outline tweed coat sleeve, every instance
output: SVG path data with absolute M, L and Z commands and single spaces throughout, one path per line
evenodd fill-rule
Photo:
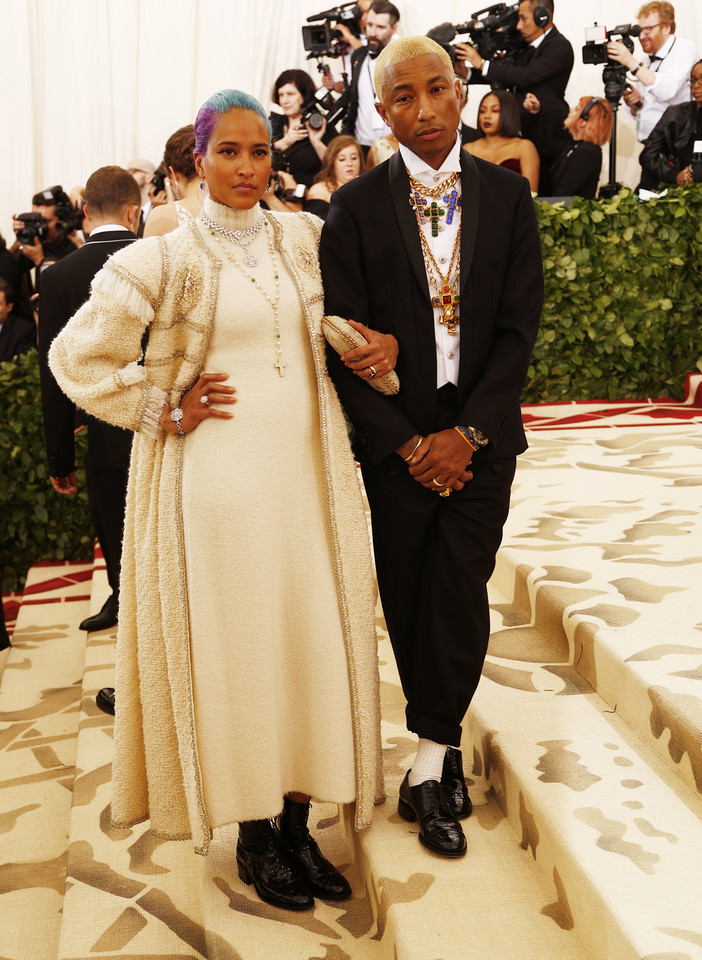
M 161 434 L 158 419 L 167 396 L 163 389 L 148 380 L 146 370 L 139 362 L 142 356 L 142 337 L 162 296 L 164 246 L 161 237 L 132 244 L 117 253 L 96 276 L 91 287 L 91 296 L 56 337 L 49 352 L 49 365 L 60 387 L 75 403 L 97 418 L 132 431 L 143 431 L 155 437 Z

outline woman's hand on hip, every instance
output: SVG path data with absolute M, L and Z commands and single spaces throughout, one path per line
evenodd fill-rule
M 195 429 L 203 419 L 210 418 L 231 419 L 234 413 L 218 409 L 212 404 L 236 404 L 235 388 L 223 384 L 228 378 L 228 374 L 220 373 L 203 373 L 192 388 L 184 394 L 179 405 L 183 412 L 180 425 L 183 432 L 187 433 Z M 178 426 L 170 417 L 171 408 L 164 406 L 161 418 L 161 425 L 167 433 L 178 433 Z
M 349 320 L 349 324 L 364 336 L 368 343 L 348 351 L 341 356 L 342 362 L 358 376 L 363 379 L 371 379 L 375 376 L 385 375 L 395 368 L 399 351 L 399 346 L 394 334 L 385 334 L 369 328 L 357 321 Z

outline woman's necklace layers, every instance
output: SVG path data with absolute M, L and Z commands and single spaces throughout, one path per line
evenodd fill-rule
M 252 226 L 246 229 L 230 229 L 222 226 L 206 214 L 203 209 L 200 217 L 214 239 L 222 249 L 225 255 L 254 285 L 271 307 L 273 313 L 275 350 L 276 356 L 274 366 L 283 378 L 286 365 L 283 361 L 279 315 L 280 292 L 278 267 L 274 242 L 270 225 L 263 214 Z M 220 237 L 224 237 L 245 250 L 243 259 L 246 266 L 253 268 L 258 265 L 258 259 L 248 252 L 248 248 L 256 239 L 264 227 L 273 270 L 274 286 L 273 298 L 248 270 L 236 258 Z
M 453 173 L 445 181 L 433 188 L 427 188 L 408 173 L 411 190 L 409 202 L 417 218 L 420 241 L 427 274 L 435 294 L 432 298 L 432 305 L 442 311 L 438 322 L 446 326 L 449 335 L 456 335 L 459 318 L 456 311 L 461 298 L 458 291 L 461 226 L 459 222 L 448 269 L 444 275 L 439 267 L 423 228 L 426 223 L 430 223 L 432 236 L 436 237 L 443 226 L 440 221 L 445 216 L 447 226 L 452 224 L 456 209 L 462 205 L 456 189 L 459 178 L 459 173 Z M 447 208 L 440 207 L 436 201 L 441 197 Z

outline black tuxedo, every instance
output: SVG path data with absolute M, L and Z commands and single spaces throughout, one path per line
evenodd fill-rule
M 86 244 L 46 270 L 42 277 L 42 294 L 39 315 L 39 349 L 45 441 L 49 470 L 51 477 L 66 477 L 75 469 L 75 451 L 74 434 L 76 407 L 60 389 L 48 366 L 48 352 L 54 338 L 89 297 L 92 280 L 113 253 L 137 238 L 128 231 L 104 231 L 88 238 Z M 88 417 L 88 443 L 85 463 L 87 489 L 92 519 L 106 562 L 109 583 L 115 593 L 119 591 L 119 574 L 127 477 L 132 440 L 131 432 Z
M 528 46 L 518 51 L 513 62 L 491 61 L 485 78 L 473 71 L 471 82 L 489 83 L 494 87 L 507 88 L 513 92 L 520 106 L 521 133 L 523 137 L 534 140 L 538 150 L 540 146 L 538 138 L 539 121 L 522 106 L 526 93 L 533 93 L 541 101 L 540 120 L 544 126 L 560 129 L 569 111 L 565 93 L 574 62 L 572 44 L 553 26 L 536 48 Z M 546 164 L 542 164 L 542 173 L 539 186 L 539 194 L 544 196 L 550 195 Z
M 460 284 L 461 343 L 458 387 L 437 388 L 434 320 L 415 215 L 409 205 L 409 183 L 401 153 L 334 192 L 320 247 L 326 312 L 354 319 L 398 337 L 400 392 L 395 398 L 383 397 L 354 375 L 329 350 L 329 369 L 354 428 L 354 449 L 361 463 L 373 520 L 374 546 L 382 602 L 407 701 L 408 727 L 423 738 L 459 745 L 460 724 L 479 680 L 489 635 L 487 588 L 506 515 L 516 455 L 526 448 L 519 399 L 538 326 L 543 290 L 540 248 L 534 209 L 526 179 L 461 151 L 462 210 Z M 418 433 L 425 435 L 457 425 L 477 427 L 491 440 L 488 446 L 475 454 L 471 468 L 475 477 L 462 490 L 442 499 L 413 480 L 395 449 Z
M 359 83 L 361 72 L 367 56 L 370 54 L 370 48 L 365 45 L 354 51 L 351 60 L 351 77 L 346 95 L 348 96 L 348 107 L 346 117 L 342 126 L 342 133 L 356 137 L 355 131 L 358 111 Z M 375 60 L 371 65 L 371 72 L 373 71 Z M 364 146 L 364 155 L 369 147 Z
M 36 349 L 37 343 L 37 329 L 33 321 L 17 315 L 10 313 L 7 318 L 0 326 L 0 362 L 8 361 L 32 349 Z

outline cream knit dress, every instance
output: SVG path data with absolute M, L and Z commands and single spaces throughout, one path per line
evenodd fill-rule
M 285 792 L 300 791 L 320 800 L 349 804 L 355 798 L 354 753 L 349 686 L 324 487 L 321 439 L 312 354 L 298 293 L 280 258 L 276 255 L 280 289 L 279 328 L 284 377 L 275 369 L 276 342 L 273 310 L 251 277 L 274 299 L 275 281 L 266 225 L 248 250 L 259 259 L 256 268 L 243 266 L 244 250 L 197 221 L 206 243 L 222 263 L 216 315 L 203 372 L 227 373 L 237 397 L 232 420 L 207 419 L 185 437 L 182 496 L 189 605 L 195 729 L 207 813 L 212 827 L 276 815 Z M 261 215 L 260 207 L 240 212 L 208 201 L 206 211 L 228 229 L 246 229 Z

